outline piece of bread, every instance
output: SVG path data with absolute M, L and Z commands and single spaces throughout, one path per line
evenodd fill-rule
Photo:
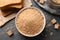
M 57 22 L 55 18 L 54 17 L 51 21 L 52 24 L 55 24 Z
M 23 8 L 23 3 L 17 3 L 19 4 L 14 4 L 5 6 L 0 8 L 1 10 L 10 9 L 11 7 L 11 9 L 15 8 L 19 8 L 19 9 Z
M 12 11 L 8 13 L 6 12 L 2 12 L 2 14 L 5 18 L 6 17 L 12 13 Z
M 8 29 L 10 30 L 7 30 L 7 32 L 8 36 L 12 36 L 14 34 L 12 30 Z
M 8 7 L 18 8 L 21 9 L 23 6 L 23 4 L 20 4 L 16 5 L 12 5 Z
M 44 0 L 42 0 L 38 1 L 42 4 L 44 4 Z
M 4 7 L 2 11 L 1 9 L 2 15 L 2 16 L 6 17 L 12 14 L 13 13 L 17 13 L 20 9 L 9 7 L 8 9 L 7 6 L 4 10 Z
M 19 10 L 19 8 L 9 7 L 8 6 L 0 8 L 0 10 L 5 11 L 14 11 Z
M 54 26 L 55 29 L 59 29 L 59 25 L 60 26 L 57 22 Z
M 21 0 L 0 0 L 0 7 L 1 7 L 12 4 L 21 3 L 23 1 Z

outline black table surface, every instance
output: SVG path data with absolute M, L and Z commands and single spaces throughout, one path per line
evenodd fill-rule
M 41 34 L 37 36 L 32 38 L 26 37 L 20 34 L 16 28 L 15 23 L 15 19 L 14 19 L 10 21 L 1 28 L 0 29 L 0 40 L 60 40 L 60 27 L 59 30 L 55 30 L 53 25 L 52 25 L 48 28 L 45 27 L 45 28 Z M 45 15 L 46 19 L 46 25 L 50 22 L 52 18 L 55 18 L 59 24 L 60 22 L 60 16 L 54 15 L 51 14 L 43 10 L 39 7 L 32 1 L 33 5 L 34 6 L 41 9 Z M 14 33 L 14 35 L 10 37 L 8 36 L 6 32 L 8 28 L 12 30 Z M 51 32 L 53 32 L 53 35 L 50 35 Z

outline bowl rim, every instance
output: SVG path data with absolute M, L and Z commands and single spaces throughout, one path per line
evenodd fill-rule
M 53 1 L 54 0 L 49 0 L 52 2 L 57 5 L 60 5 L 60 2 L 59 4 Z
M 57 4 L 51 0 L 46 0 L 49 2 L 51 2 L 49 3 L 55 6 L 59 6 L 60 8 L 60 4 Z
M 34 37 L 40 34 L 41 34 L 41 33 L 44 29 L 46 24 L 46 20 L 45 16 L 41 10 L 35 7 L 26 7 L 22 9 L 17 13 L 15 20 L 15 24 L 17 29 L 19 33 L 25 36 L 30 37 Z M 43 14 L 44 19 L 44 23 L 43 28 L 39 31 L 41 32 L 36 33 L 38 34 L 32 35 L 28 35 L 21 32 L 17 26 L 16 22 L 18 15 L 24 10 L 29 8 L 32 8 L 38 10 L 40 13 L 41 11 L 42 16 Z

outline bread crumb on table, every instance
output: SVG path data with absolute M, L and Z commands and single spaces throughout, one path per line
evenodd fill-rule
M 59 25 L 60 26 L 58 23 L 54 25 L 55 30 L 56 29 L 59 29 Z
M 56 19 L 55 18 L 51 20 L 51 23 L 54 24 L 56 23 Z
M 46 26 L 46 28 L 48 28 L 53 24 L 50 23 L 49 22 Z
M 51 37 L 53 34 L 53 32 L 50 32 Z
M 38 1 L 42 4 L 44 4 L 44 0 L 40 0 Z
M 7 30 L 7 32 L 8 36 L 12 36 L 13 35 L 13 31 L 11 30 Z

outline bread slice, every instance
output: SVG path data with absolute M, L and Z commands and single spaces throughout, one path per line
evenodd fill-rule
M 21 9 L 23 6 L 23 4 L 20 4 L 16 5 L 12 5 L 8 7 L 18 8 Z
M 23 8 L 23 7 L 22 3 L 21 5 L 13 5 L 0 8 L 0 10 L 6 10 L 6 9 L 10 10 L 10 7 L 12 11 L 14 8 L 19 9 Z
M 7 12 L 3 12 L 2 10 L 2 14 L 5 18 L 6 17 L 12 13 L 12 11 L 8 13 Z
M 2 16 L 6 17 L 12 14 L 13 13 L 17 13 L 20 9 L 10 7 L 8 8 L 3 9 L 5 8 L 2 9 L 4 10 L 1 10 Z
M 21 3 L 23 1 L 21 0 L 0 0 L 0 7 L 1 7 L 12 4 Z

